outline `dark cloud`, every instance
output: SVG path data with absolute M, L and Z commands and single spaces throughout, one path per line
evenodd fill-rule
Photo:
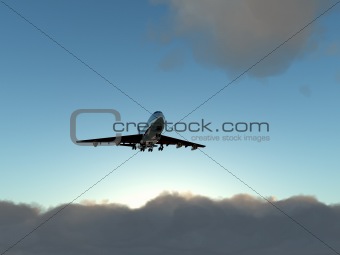
M 161 38 L 171 38 L 179 37 L 187 39 L 192 47 L 196 59 L 202 63 L 221 68 L 230 73 L 241 73 L 251 66 L 303 27 L 331 5 L 332 1 L 316 0 L 255 0 L 242 0 L 236 1 L 214 0 L 154 0 L 150 2 L 168 5 L 170 22 L 164 22 L 164 27 L 158 29 Z M 281 73 L 287 69 L 295 59 L 303 55 L 307 52 L 317 48 L 317 36 L 313 36 L 318 32 L 317 21 L 295 37 L 253 69 L 249 74 L 259 77 L 266 77 Z
M 340 82 L 340 70 L 338 70 L 335 75 L 335 79 L 339 84 Z
M 339 42 L 333 42 L 329 44 L 326 49 L 326 55 L 331 56 L 335 56 L 339 54 L 340 52 L 340 46 Z
M 214 200 L 199 196 L 188 196 L 164 193 L 141 208 L 132 210 L 124 206 L 113 204 L 92 204 L 88 205 L 72 204 L 14 248 L 7 254 L 19 254 L 24 255 L 37 254 L 122 254 L 129 255 L 136 254 L 140 255 L 147 254 L 181 255 L 232 254 L 270 255 L 291 254 L 307 255 L 316 254 L 334 254 L 329 249 L 267 203 L 248 195 L 239 195 L 230 199 Z M 274 204 L 305 226 L 334 248 L 340 251 L 340 206 L 328 206 L 311 197 L 299 196 L 285 200 L 277 201 L 272 200 Z M 0 247 L 2 251 L 62 207 L 57 207 L 44 212 L 34 207 L 27 205 L 17 205 L 7 202 L 0 202 Z
M 159 68 L 164 71 L 170 71 L 174 69 L 178 68 L 183 65 L 184 60 L 183 53 L 178 50 L 175 50 L 166 55 L 160 62 L 159 64 Z
M 312 92 L 309 86 L 303 85 L 299 87 L 299 91 L 302 95 L 306 97 L 310 97 L 312 93 Z

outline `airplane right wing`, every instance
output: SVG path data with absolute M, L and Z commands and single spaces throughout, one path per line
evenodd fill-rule
M 201 145 L 201 144 L 194 143 L 187 141 L 175 138 L 162 135 L 161 136 L 161 137 L 157 144 L 168 145 L 176 145 L 177 148 L 184 146 L 187 147 L 187 146 L 191 146 L 192 148 L 192 150 L 194 150 L 198 148 L 202 148 L 206 147 L 205 145 Z

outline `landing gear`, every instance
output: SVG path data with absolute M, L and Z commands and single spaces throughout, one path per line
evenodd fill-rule
M 141 152 L 144 152 L 146 148 L 146 146 L 145 145 L 141 145 L 139 148 Z
M 158 149 L 159 151 L 163 151 L 164 148 L 162 143 Z
M 142 143 L 144 144 L 139 144 L 138 143 L 138 147 L 137 146 L 137 145 L 134 145 L 133 150 L 134 148 L 138 148 L 139 148 L 141 152 L 144 152 L 147 148 L 148 152 L 152 152 L 154 148 L 154 147 L 158 147 L 156 146 L 152 143 Z M 163 145 L 161 145 L 159 149 L 159 150 L 163 150 Z
M 132 150 L 136 150 L 137 148 L 136 144 L 133 144 L 132 146 Z

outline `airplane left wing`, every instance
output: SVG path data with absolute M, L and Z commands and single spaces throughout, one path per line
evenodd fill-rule
M 205 145 L 201 145 L 201 144 L 194 143 L 187 141 L 175 138 L 162 135 L 161 136 L 161 137 L 157 144 L 168 145 L 176 145 L 177 148 L 179 148 L 183 146 L 188 147 L 186 146 L 191 146 L 192 148 L 192 150 L 194 150 L 200 147 L 202 148 L 206 147 Z
M 110 145 L 110 144 L 122 146 L 132 146 L 140 142 L 142 138 L 142 136 L 141 134 L 137 134 L 135 135 L 131 135 L 116 137 L 96 138 L 97 139 L 81 140 L 77 141 L 77 143 L 85 143 L 92 144 L 96 147 L 97 145 L 106 144 Z

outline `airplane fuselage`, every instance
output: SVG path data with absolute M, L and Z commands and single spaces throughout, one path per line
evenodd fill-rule
M 147 123 L 148 124 L 145 131 L 140 131 L 143 135 L 141 141 L 140 140 L 140 145 L 144 147 L 152 147 L 160 140 L 161 134 L 163 131 L 165 123 L 165 119 L 163 113 L 159 111 L 153 113 L 149 119 Z

